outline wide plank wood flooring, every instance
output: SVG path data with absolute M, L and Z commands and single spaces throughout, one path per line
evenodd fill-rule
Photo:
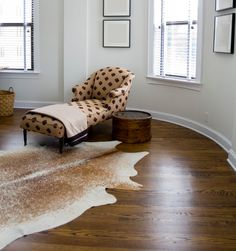
M 145 251 L 171 250 L 175 251 L 236 250 L 236 173 L 227 162 L 227 153 L 213 141 L 191 130 L 169 123 L 158 121 L 152 121 L 152 139 L 149 143 L 137 144 L 123 144 L 119 145 L 120 150 L 132 152 L 141 151 L 150 151 L 149 155 L 135 165 L 139 174 L 132 179 L 144 185 L 142 191 L 129 191 L 107 190 L 118 198 L 118 203 L 94 208 L 86 211 L 83 215 L 71 222 L 58 228 L 27 236 L 14 242 L 4 249 L 4 251 L 112 251 Z M 19 127 L 20 119 L 25 110 L 16 110 L 13 117 L 0 117 L 0 150 L 11 150 L 23 147 L 22 131 Z M 111 140 L 111 121 L 107 121 L 93 128 L 88 139 L 94 141 Z M 58 147 L 55 139 L 33 133 L 28 133 L 28 144 L 47 144 L 53 147 Z

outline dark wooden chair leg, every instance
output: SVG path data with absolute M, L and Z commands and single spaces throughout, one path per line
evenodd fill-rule
M 62 153 L 63 153 L 63 149 L 65 141 L 64 137 L 62 138 L 60 138 L 59 141 L 59 152 Z
M 24 142 L 24 146 L 28 145 L 27 144 L 27 130 L 25 129 L 23 129 L 23 134 Z

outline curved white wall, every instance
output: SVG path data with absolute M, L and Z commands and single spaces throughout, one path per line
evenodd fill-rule
M 133 0 L 131 8 L 131 48 L 119 49 L 102 47 L 102 4 L 103 0 L 40 0 L 40 33 L 41 73 L 31 78 L 10 78 L 0 74 L 0 89 L 6 89 L 11 85 L 16 89 L 17 99 L 23 101 L 47 102 L 51 101 L 58 102 L 69 99 L 71 86 L 76 82 L 83 81 L 87 75 L 101 67 L 112 65 L 119 65 L 128 68 L 134 72 L 136 76 L 129 101 L 129 107 L 154 111 L 179 116 L 203 125 L 210 128 L 232 142 L 234 152 L 236 152 L 236 74 L 235 68 L 236 64 L 236 55 L 213 54 L 214 15 L 219 14 L 214 11 L 214 1 L 204 1 L 204 25 L 202 87 L 197 91 L 170 86 L 149 84 L 153 81 L 146 79 L 147 67 L 148 0 Z M 208 121 L 206 121 L 206 113 L 208 113 Z

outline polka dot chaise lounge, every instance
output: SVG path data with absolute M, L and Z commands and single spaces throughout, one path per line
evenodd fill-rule
M 79 108 L 82 112 L 86 114 L 88 127 L 95 125 L 104 120 L 111 118 L 112 113 L 125 110 L 130 90 L 132 83 L 132 79 L 136 76 L 128 70 L 120 67 L 106 67 L 95 72 L 82 84 L 76 85 L 72 88 L 73 96 L 71 102 Z M 25 146 L 27 143 L 27 131 L 32 131 L 51 136 L 53 136 L 59 139 L 60 152 L 64 151 L 63 150 L 64 143 L 67 143 L 67 137 L 65 128 L 62 122 L 50 116 L 40 114 L 36 113 L 32 110 L 24 115 L 21 122 L 21 128 L 23 128 Z

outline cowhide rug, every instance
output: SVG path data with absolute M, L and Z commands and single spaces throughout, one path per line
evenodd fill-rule
M 58 153 L 57 149 L 27 147 L 20 151 L 12 152 L 0 153 L 0 249 L 16 239 L 23 236 L 56 227 L 72 220 L 79 216 L 88 209 L 94 206 L 116 203 L 116 198 L 112 195 L 106 192 L 105 188 L 129 189 L 134 190 L 138 189 L 142 186 L 130 180 L 130 176 L 135 176 L 137 173 L 134 168 L 135 163 L 148 154 L 147 152 L 131 153 L 120 152 L 114 147 L 121 142 L 113 141 L 111 142 L 83 143 L 74 148 L 67 149 L 62 155 Z

